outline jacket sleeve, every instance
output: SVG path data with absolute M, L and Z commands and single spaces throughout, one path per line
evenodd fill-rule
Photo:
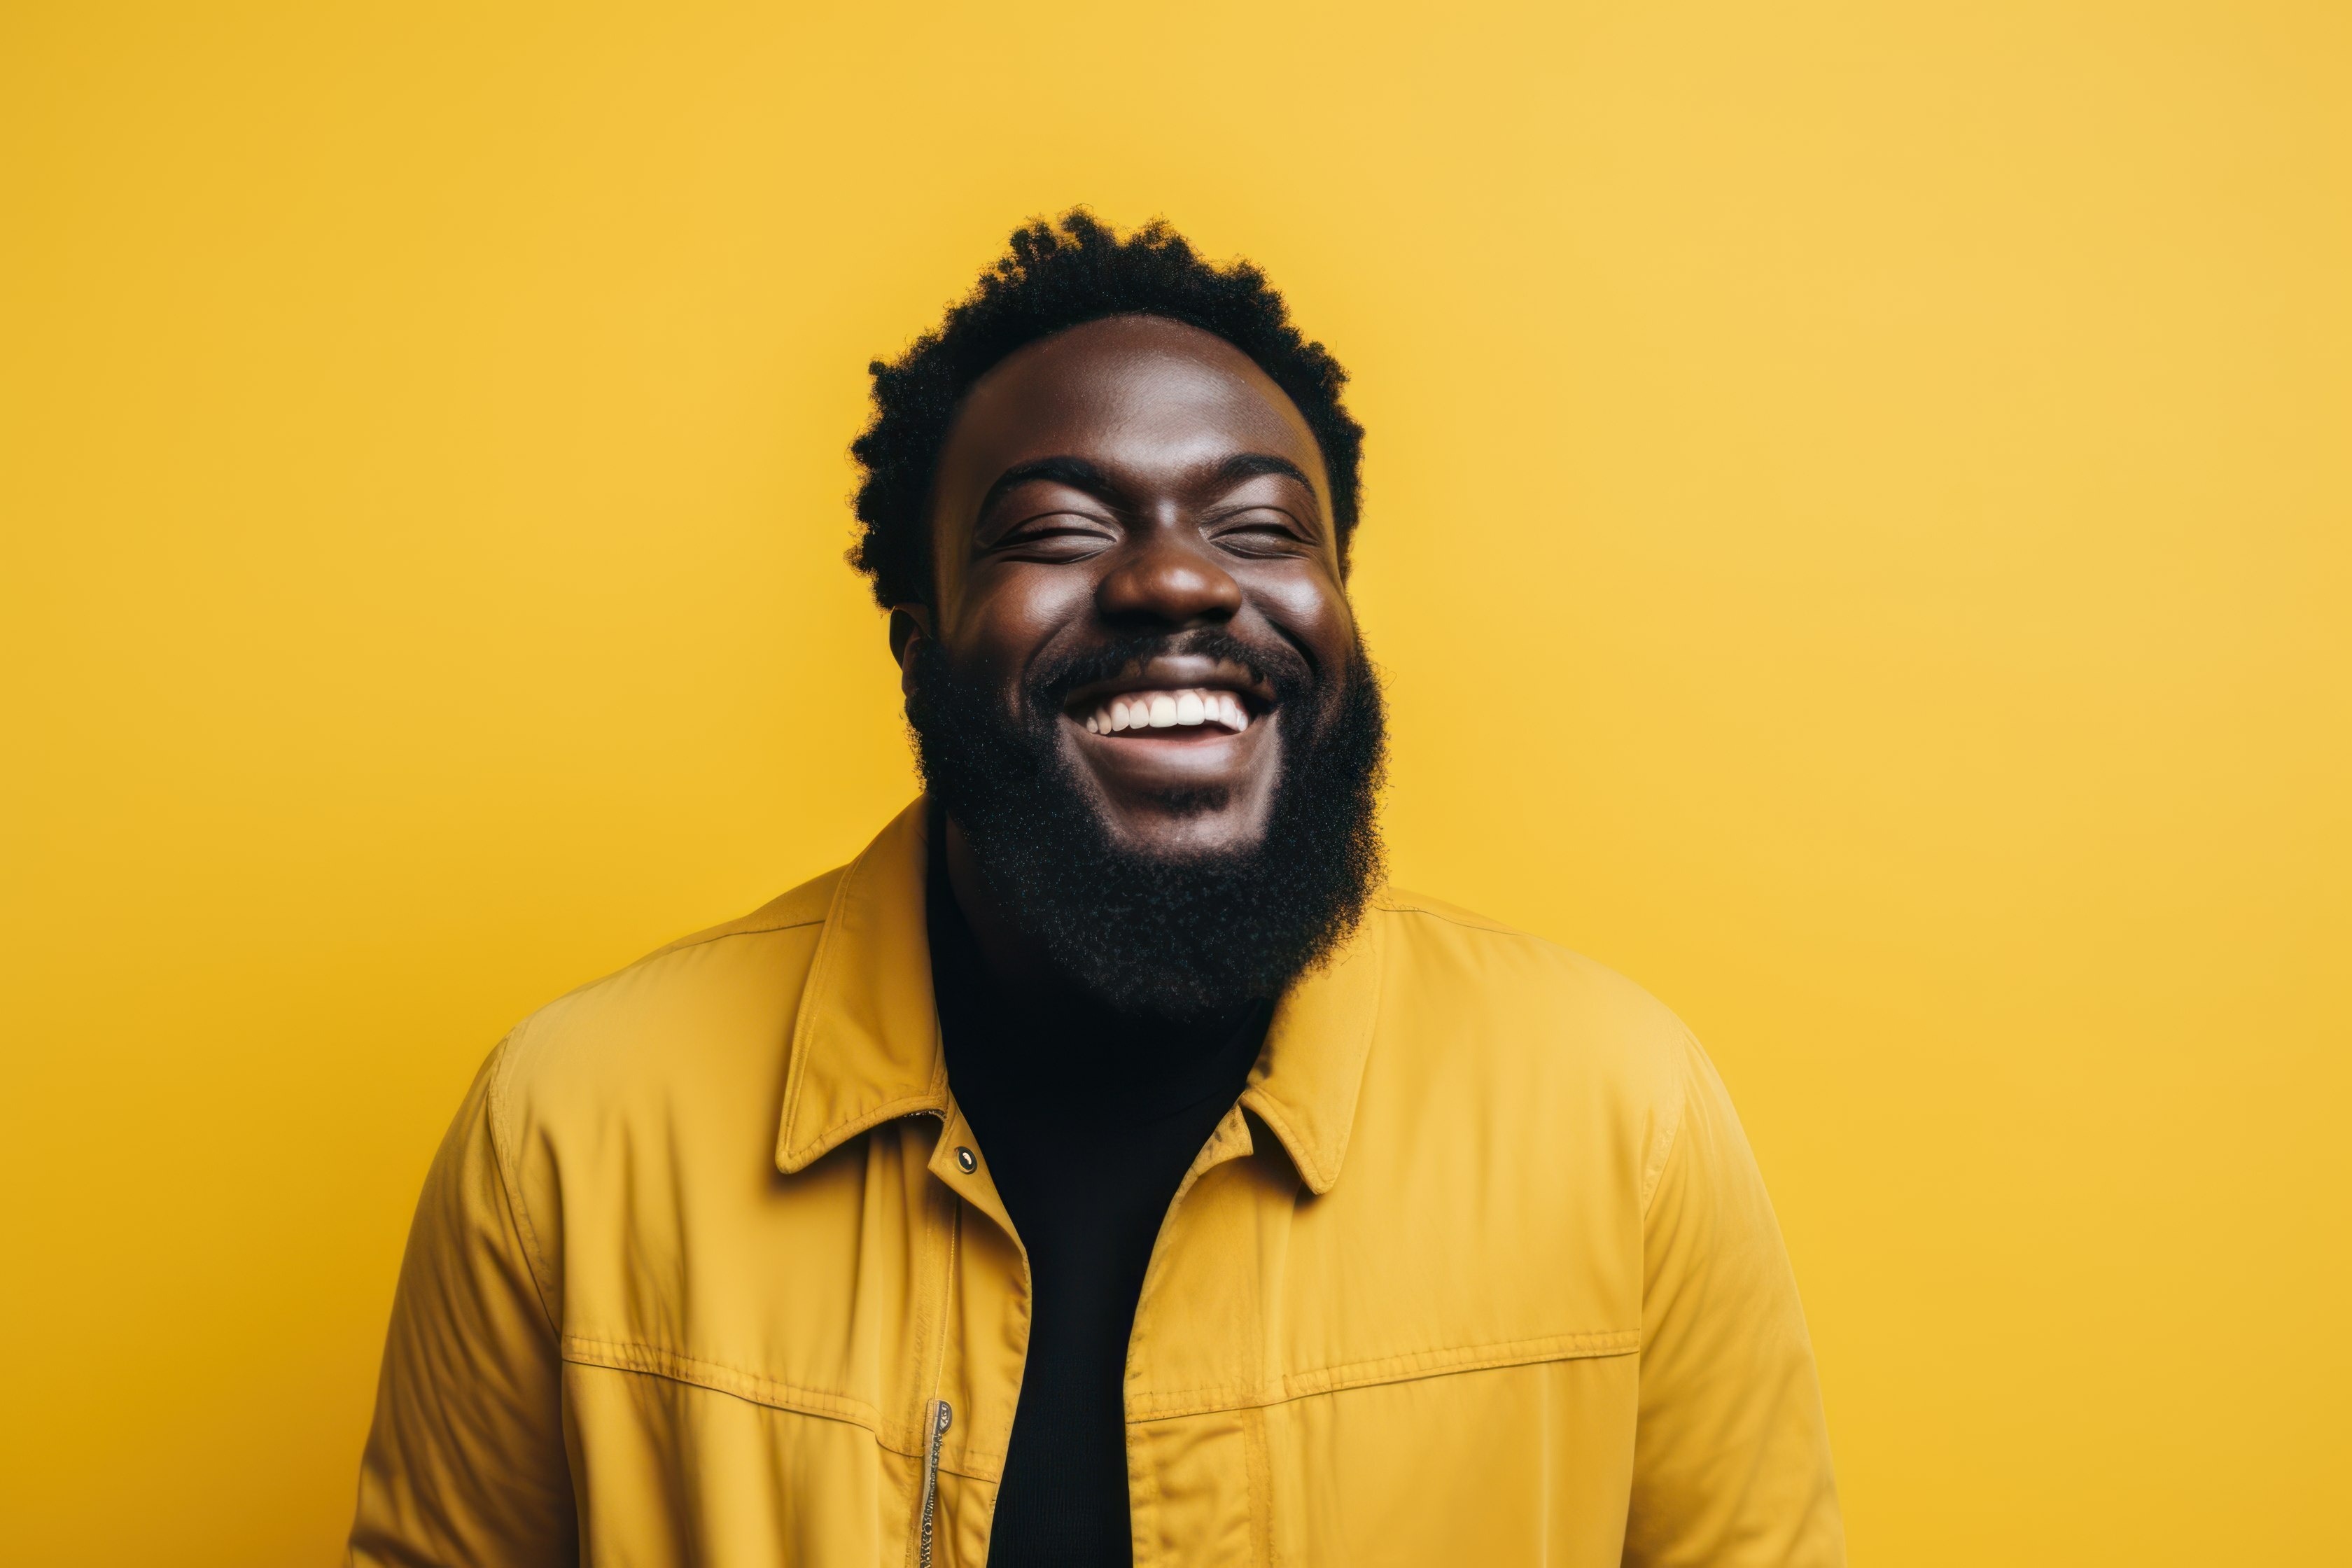
M 1644 1214 L 1643 1336 L 1634 1468 L 1624 1562 L 1644 1567 L 1832 1568 L 1845 1562 L 1843 1535 L 1813 1358 L 1791 1269 L 1760 1174 L 1720 1079 L 1694 1041 L 1687 1046 L 1680 1113 L 1651 1184 Z
M 575 1517 L 563 1436 L 558 1337 L 532 1262 L 532 1243 L 495 1136 L 492 1093 L 503 1046 L 480 1071 L 430 1168 L 401 1268 L 371 1433 L 365 1449 L 349 1561 L 357 1568 L 532 1568 L 577 1562 Z

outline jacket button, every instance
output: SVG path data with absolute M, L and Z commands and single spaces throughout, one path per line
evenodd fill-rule
M 971 1173 L 976 1171 L 977 1160 L 975 1153 L 971 1148 L 959 1146 L 956 1151 L 956 1160 L 961 1170 L 966 1173 Z

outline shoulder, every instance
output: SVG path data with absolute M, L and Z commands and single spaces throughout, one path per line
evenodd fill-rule
M 513 1124 L 608 1116 L 617 1108 L 654 1109 L 675 1094 L 721 1093 L 744 1082 L 743 1073 L 780 1075 L 803 985 L 844 870 L 835 868 L 740 918 L 680 938 L 615 972 L 552 1001 L 520 1023 L 506 1040 L 489 1088 L 493 1119 Z
M 1378 949 L 1380 997 L 1357 1111 L 1348 1176 L 1334 1188 L 1383 1214 L 1459 1215 L 1460 1205 L 1430 1204 L 1426 1194 L 1481 1194 L 1476 1222 L 1485 1247 L 1543 1253 L 1569 1233 L 1597 1279 L 1614 1281 L 1591 1316 L 1616 1328 L 1638 1322 L 1642 1217 L 1681 1129 L 1705 1060 L 1682 1020 L 1640 985 L 1587 955 L 1446 902 L 1393 889 L 1366 917 Z
M 1515 1024 L 1548 1039 L 1561 1029 L 1593 1046 L 1607 1041 L 1633 1055 L 1660 1058 L 1678 1072 L 1692 1038 L 1683 1022 L 1646 989 L 1612 968 L 1567 947 L 1445 901 L 1405 890 L 1391 890 L 1381 896 L 1369 918 L 1381 922 L 1387 976 L 1400 1004 L 1434 1004 L 1470 1012 L 1491 1024 Z
M 671 954 L 740 936 L 760 936 L 820 925 L 825 921 L 835 891 L 848 868 L 834 868 L 794 888 L 742 917 L 686 935 L 655 951 L 618 974 L 656 964 Z M 589 992 L 608 982 L 598 982 L 582 989 Z
M 1661 1127 L 1672 1123 L 1706 1059 L 1690 1030 L 1667 1006 L 1633 980 L 1584 954 L 1445 901 L 1398 889 L 1381 895 L 1367 918 L 1378 923 L 1382 952 L 1381 1033 L 1391 1068 L 1477 1081 L 1488 1095 L 1608 1106 Z

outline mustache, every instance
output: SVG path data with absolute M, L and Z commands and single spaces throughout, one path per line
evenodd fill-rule
M 1280 699 L 1287 700 L 1311 694 L 1318 685 L 1316 672 L 1304 656 L 1286 643 L 1254 644 L 1218 628 L 1204 628 L 1188 632 L 1134 635 L 1058 656 L 1034 668 L 1025 684 L 1029 696 L 1042 710 L 1057 710 L 1069 694 L 1083 686 L 1115 678 L 1156 658 L 1183 655 L 1230 663 L 1248 672 L 1253 679 L 1272 687 Z

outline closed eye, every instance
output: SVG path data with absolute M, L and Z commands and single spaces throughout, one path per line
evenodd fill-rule
M 1312 535 L 1293 515 L 1274 507 L 1255 507 L 1216 520 L 1206 531 L 1216 545 L 1236 553 L 1256 556 L 1286 555 L 1312 547 Z
M 1116 531 L 1103 521 L 1076 513 L 1051 513 L 1024 521 L 986 547 L 985 553 L 996 559 L 1055 563 L 1083 559 L 1117 542 Z

